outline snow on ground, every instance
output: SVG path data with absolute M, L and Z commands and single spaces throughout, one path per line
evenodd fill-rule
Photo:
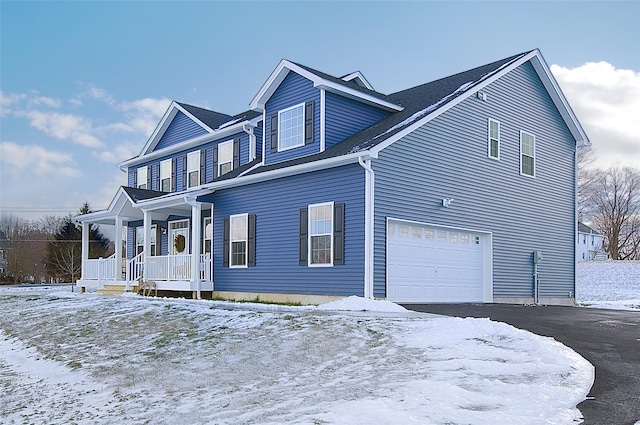
M 604 262 L 578 262 L 576 273 L 577 280 L 576 289 L 576 297 L 579 304 L 591 307 L 602 308 L 630 310 L 640 309 L 640 261 L 608 261 Z
M 485 319 L 456 319 L 402 312 L 401 307 L 355 298 L 344 300 L 322 309 L 367 310 L 374 313 L 331 312 L 314 308 L 228 304 L 219 302 L 80 294 L 53 289 L 1 289 L 0 298 L 0 417 L 3 424 L 329 424 L 541 424 L 574 424 L 581 416 L 575 406 L 585 398 L 594 380 L 594 368 L 574 351 L 555 341 Z

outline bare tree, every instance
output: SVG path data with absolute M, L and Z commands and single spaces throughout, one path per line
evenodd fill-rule
M 593 180 L 588 184 L 585 196 L 585 201 L 592 212 L 593 221 L 597 229 L 604 237 L 604 249 L 613 260 L 640 259 L 640 172 L 630 168 L 621 168 L 614 166 L 607 170 L 594 172 Z
M 46 243 L 49 238 L 41 229 L 38 223 L 25 220 L 19 217 L 11 216 L 4 216 L 0 218 L 0 231 L 3 235 L 3 250 L 5 250 L 5 254 L 7 274 L 13 277 L 14 284 L 28 280 L 38 282 L 47 276 L 43 266 L 44 257 L 46 256 Z
M 593 165 L 596 159 L 596 154 L 591 146 L 579 148 L 577 152 L 577 164 L 578 168 L 577 183 L 578 207 L 579 221 L 589 221 L 592 213 L 592 206 L 589 200 L 593 185 L 599 173 L 599 171 L 592 168 Z

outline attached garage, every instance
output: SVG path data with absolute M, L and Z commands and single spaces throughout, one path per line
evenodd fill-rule
M 487 232 L 440 226 L 395 219 L 387 219 L 387 299 L 394 302 L 419 303 L 446 303 L 489 302 L 493 301 L 492 284 L 491 234 Z

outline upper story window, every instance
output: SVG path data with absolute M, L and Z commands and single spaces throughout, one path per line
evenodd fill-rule
M 234 140 L 229 140 L 229 141 L 218 144 L 218 156 L 217 160 L 218 168 L 218 176 L 221 176 L 233 170 L 233 166 Z
M 488 157 L 495 159 L 500 159 L 500 124 L 497 120 L 489 119 L 488 124 Z
M 187 179 L 189 188 L 198 186 L 200 183 L 200 150 L 188 153 L 187 158 Z
M 520 157 L 521 155 L 520 168 L 521 174 L 533 177 L 535 177 L 535 136 L 531 134 L 521 130 L 520 135 Z
M 305 104 L 303 103 L 278 112 L 278 151 L 281 151 L 305 145 L 304 129 L 305 125 L 305 119 L 304 114 Z
M 160 190 L 163 192 L 171 192 L 173 184 L 172 183 L 172 159 L 168 159 L 160 162 Z
M 137 188 L 144 189 L 151 189 L 147 187 L 148 183 L 148 169 L 147 165 L 142 167 L 138 168 L 136 172 L 137 172 Z

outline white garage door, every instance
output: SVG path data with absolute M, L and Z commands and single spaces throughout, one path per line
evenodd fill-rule
M 482 302 L 485 287 L 483 251 L 487 240 L 486 235 L 458 229 L 446 228 L 402 221 L 388 220 L 387 227 L 387 299 L 396 302 Z

